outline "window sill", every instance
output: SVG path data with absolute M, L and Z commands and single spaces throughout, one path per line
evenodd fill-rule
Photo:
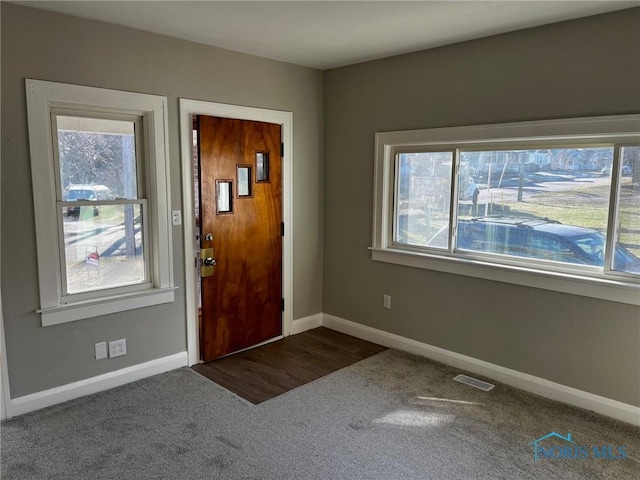
M 116 296 L 84 301 L 65 305 L 43 308 L 35 311 L 41 314 L 42 327 L 45 327 L 78 320 L 161 304 L 174 302 L 174 288 L 164 288 L 160 289 L 152 289 L 140 292 L 130 293 Z
M 594 278 L 522 267 L 498 264 L 483 261 L 460 258 L 446 258 L 431 254 L 370 247 L 373 260 L 407 266 L 519 285 L 577 295 L 640 306 L 640 285 L 615 278 L 611 279 Z

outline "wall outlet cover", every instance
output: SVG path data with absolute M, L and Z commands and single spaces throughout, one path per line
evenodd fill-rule
M 125 355 L 127 352 L 126 343 L 126 339 L 114 340 L 116 341 L 109 342 L 109 358 L 112 358 Z

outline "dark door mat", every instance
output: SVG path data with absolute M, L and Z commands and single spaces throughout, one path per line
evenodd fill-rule
M 242 352 L 209 362 L 192 366 L 193 370 L 254 404 L 258 404 L 385 350 L 385 347 L 322 327 L 315 329 Z

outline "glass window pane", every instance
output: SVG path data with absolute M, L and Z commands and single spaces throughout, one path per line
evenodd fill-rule
M 142 236 L 143 224 L 141 204 L 82 206 L 78 208 L 78 216 L 69 215 L 63 216 L 64 251 L 66 270 L 66 291 L 70 294 L 145 282 L 145 265 Z
M 458 226 L 456 238 L 456 249 L 583 265 L 603 267 L 611 182 L 610 174 L 614 151 L 613 147 L 590 147 L 586 148 L 564 148 L 482 151 L 463 151 L 460 155 L 461 162 L 459 184 Z
M 269 152 L 256 152 L 256 182 L 265 182 L 269 181 Z
M 237 193 L 238 197 L 251 197 L 251 183 L 252 179 L 251 172 L 251 166 L 239 165 L 237 167 Z
M 613 269 L 619 271 L 630 273 L 640 274 L 640 146 L 621 148 L 621 155 L 620 182 L 618 194 L 618 213 L 616 221 L 617 229 L 617 239 L 613 261 Z
M 233 210 L 232 205 L 232 186 L 233 182 L 229 180 L 216 180 L 217 210 L 217 214 L 232 213 Z
M 56 116 L 62 201 L 75 201 L 79 190 L 94 190 L 97 200 L 107 200 L 116 198 L 131 199 L 138 199 L 136 172 L 135 125 L 134 121 L 123 121 L 58 115 Z
M 394 237 L 395 242 L 404 244 L 444 249 L 448 248 L 452 168 L 454 156 L 452 152 L 423 152 L 419 153 L 404 153 L 397 156 L 396 176 L 397 184 L 396 214 Z

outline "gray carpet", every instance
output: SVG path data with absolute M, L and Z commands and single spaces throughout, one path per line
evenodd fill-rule
M 640 478 L 640 429 L 578 409 L 568 407 L 501 385 L 487 393 L 450 380 L 458 371 L 403 352 L 388 350 L 261 404 L 254 406 L 186 368 L 3 422 L 1 431 L 2 479 L 296 479 L 382 479 L 627 479 Z M 565 435 L 568 431 L 579 445 L 626 445 L 627 459 L 542 459 L 534 463 L 532 441 L 552 431 Z

